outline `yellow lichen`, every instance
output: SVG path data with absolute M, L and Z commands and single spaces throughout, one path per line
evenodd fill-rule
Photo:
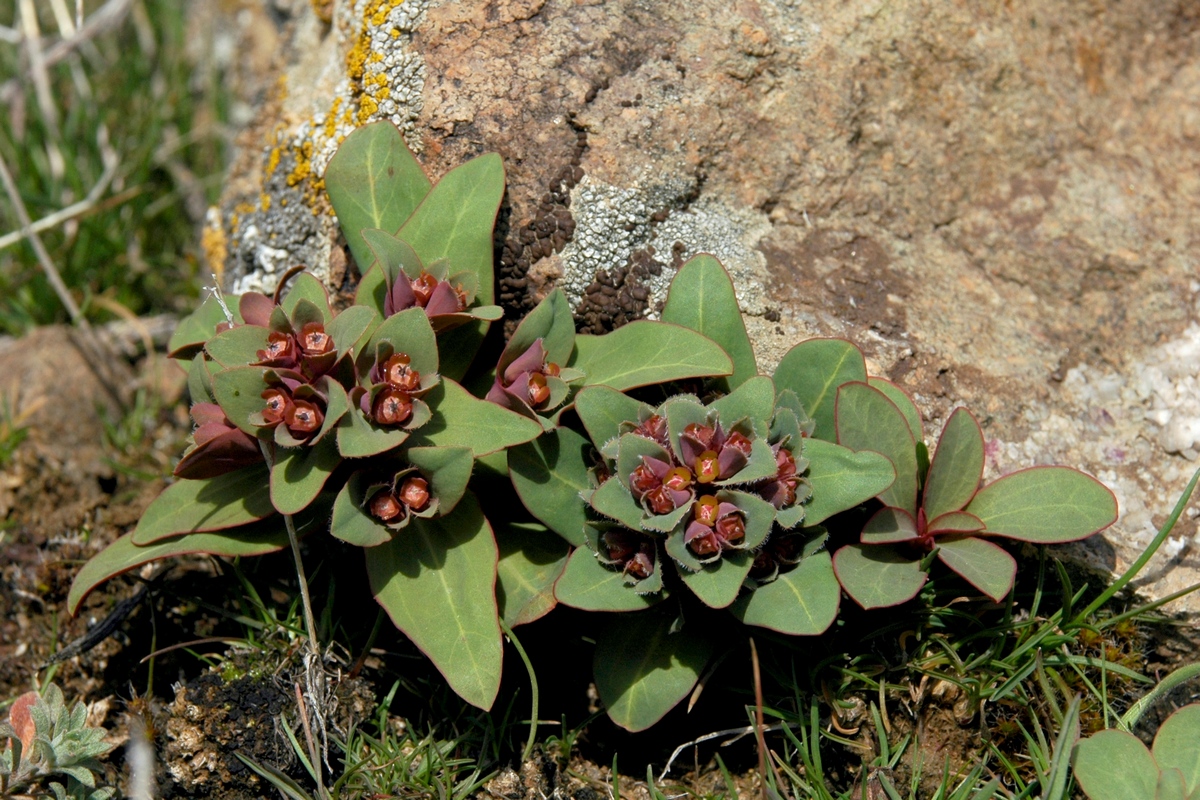
M 271 205 L 271 196 L 264 192 L 260 196 L 260 206 L 261 210 L 265 212 L 269 210 Z
M 205 226 L 202 232 L 201 241 L 201 246 L 208 268 L 215 277 L 217 285 L 223 285 L 223 274 L 224 266 L 228 253 L 225 232 L 219 221 L 215 224 Z
M 281 155 L 280 147 L 276 146 L 270 151 L 265 171 L 268 176 L 274 173 L 279 164 Z

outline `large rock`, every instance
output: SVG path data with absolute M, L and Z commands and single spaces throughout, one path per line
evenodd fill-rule
M 676 263 L 696 252 L 716 253 L 733 273 L 763 367 L 771 368 L 790 344 L 812 335 L 846 336 L 867 350 L 874 372 L 891 377 L 915 395 L 934 433 L 956 404 L 976 409 L 989 437 L 990 475 L 1046 461 L 1082 466 L 1115 488 L 1124 516 L 1112 532 L 1079 551 L 1105 568 L 1122 568 L 1140 551 L 1182 490 L 1200 450 L 1200 308 L 1192 232 L 1200 207 L 1200 12 L 1191 0 L 996 2 L 729 0 L 356 0 L 274 2 L 281 46 L 277 80 L 242 139 L 240 155 L 208 234 L 210 258 L 229 289 L 266 288 L 292 263 L 305 263 L 337 288 L 354 277 L 319 179 L 338 141 L 358 123 L 393 118 L 434 176 L 482 151 L 500 152 L 510 181 L 498 236 L 501 300 L 515 319 L 552 285 L 562 285 L 576 304 L 580 329 L 597 330 L 656 311 Z M 1147 590 L 1158 596 L 1200 579 L 1194 506 L 1151 569 Z

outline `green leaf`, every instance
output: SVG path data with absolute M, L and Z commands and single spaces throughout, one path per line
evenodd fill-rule
M 671 283 L 666 303 L 661 314 L 662 321 L 679 325 L 701 333 L 721 346 L 733 361 L 733 373 L 727 378 L 730 388 L 736 388 L 757 374 L 754 352 L 745 328 L 732 281 L 721 263 L 712 255 L 702 254 L 689 259 L 679 270 Z
M 380 275 L 393 285 L 402 273 L 411 279 L 418 277 L 425 268 L 411 245 L 387 231 L 379 229 L 363 229 L 362 234 L 363 238 L 370 249 L 380 269 Z M 381 305 L 379 311 L 383 314 Z
M 556 288 L 540 302 L 519 324 L 506 346 L 500 363 L 505 367 L 531 347 L 537 339 L 542 338 L 547 360 L 564 367 L 570 357 L 574 347 L 575 335 L 575 325 L 568 299 L 561 288 Z
M 380 321 L 380 315 L 372 308 L 362 305 L 352 305 L 336 315 L 327 327 L 327 332 L 333 340 L 338 353 L 343 355 L 349 351 L 358 349 L 361 342 L 367 335 Z
M 1078 783 L 1091 800 L 1146 800 L 1155 796 L 1160 769 L 1146 746 L 1129 732 L 1107 729 L 1080 741 L 1075 749 L 1074 772 Z
M 1012 556 L 997 545 L 976 537 L 937 537 L 938 558 L 948 567 L 995 602 L 1000 602 L 1012 589 L 1017 566 Z
M 406 450 L 405 457 L 414 466 L 428 479 L 431 491 L 438 501 L 438 512 L 441 517 L 450 513 L 464 496 L 474 463 L 472 450 L 467 447 L 414 447 Z
M 493 227 L 505 186 L 504 169 L 500 155 L 488 153 L 458 166 L 440 179 L 400 229 L 398 236 L 410 244 L 424 264 L 431 264 L 441 258 L 448 259 L 453 273 L 471 271 L 478 279 L 477 299 L 484 305 L 494 302 L 493 275 Z
M 771 420 L 774 414 L 775 396 L 775 387 L 771 379 L 765 376 L 752 376 L 744 381 L 733 391 L 709 404 L 708 408 L 716 410 L 723 425 L 727 430 L 735 423 L 744 418 L 749 417 L 754 425 L 755 433 L 764 440 L 769 436 Z
M 1118 512 L 1115 496 L 1105 486 L 1086 474 L 1067 467 L 1034 467 L 1009 474 L 980 489 L 966 510 L 983 520 L 989 534 L 1042 544 L 1062 543 L 1083 539 L 1107 527 L 1116 521 Z
M 324 325 L 328 325 L 332 318 L 327 291 L 321 281 L 307 271 L 298 274 L 293 278 L 286 295 L 281 301 L 280 306 L 289 318 L 304 322 L 319 321 L 308 317 L 316 316 L 309 311 L 302 311 L 302 302 L 306 301 L 314 306 Z M 297 319 L 297 311 L 301 311 L 299 315 L 301 319 Z M 296 333 L 300 333 L 298 324 Z
M 252 325 L 242 325 L 224 331 L 216 335 L 207 342 L 204 349 L 213 360 L 223 367 L 239 367 L 254 363 L 260 360 L 257 353 L 267 347 L 270 330 L 264 327 Z
M 216 296 L 209 296 L 190 314 L 181 320 L 169 340 L 167 349 L 170 357 L 180 359 L 191 359 L 203 348 L 205 343 L 216 335 L 216 327 L 222 323 L 229 322 L 226 312 L 226 307 L 237 323 L 243 322 L 236 308 L 237 303 L 227 301 L 224 309 Z
M 372 483 L 366 473 L 355 473 L 340 490 L 334 502 L 329 532 L 335 537 L 352 545 L 369 548 L 378 546 L 390 540 L 396 532 L 380 522 L 363 509 L 362 504 L 366 491 Z
M 212 375 L 209 368 L 209 361 L 202 352 L 198 352 L 193 358 L 189 366 L 187 382 L 188 393 L 192 403 L 216 403 L 212 388 Z
M 920 413 L 906 392 L 890 381 L 876 377 L 870 377 L 867 382 L 871 387 L 880 391 L 897 406 L 904 416 L 915 442 L 923 443 L 923 430 Z
M 386 452 L 403 444 L 409 437 L 410 433 L 402 428 L 380 426 L 367 419 L 358 407 L 353 407 L 339 420 L 336 435 L 336 439 L 339 452 L 345 458 L 362 458 Z
M 266 407 L 261 395 L 267 388 L 264 378 L 265 368 L 248 366 L 223 370 L 212 375 L 213 394 L 230 422 L 253 437 L 257 436 L 260 429 L 249 421 L 251 416 L 262 411 Z
M 960 407 L 952 413 L 943 430 L 926 479 L 923 495 L 923 505 L 928 521 L 945 514 L 963 509 L 970 501 L 979 487 L 985 462 L 984 439 L 980 427 L 969 411 Z
M 269 516 L 276 512 L 270 501 L 268 477 L 265 467 L 255 466 L 238 470 L 213 478 L 197 480 L 180 480 L 167 487 L 146 509 L 130 538 L 135 544 L 142 546 L 180 534 L 234 528 Z
M 836 406 L 837 443 L 857 451 L 874 451 L 887 457 L 895 467 L 897 477 L 890 487 L 878 496 L 885 505 L 904 509 L 915 517 L 917 512 L 918 482 L 917 457 L 915 443 L 903 414 L 883 393 L 863 382 L 849 382 L 838 388 Z
M 638 502 L 634 499 L 627 488 L 618 480 L 609 477 L 591 496 L 590 501 L 592 508 L 605 517 L 613 519 L 634 530 L 640 530 L 645 512 Z
M 385 297 L 388 290 L 382 265 L 377 263 L 365 271 L 355 291 L 354 303 L 371 309 L 381 316 L 383 315 Z
M 1161 769 L 1156 789 L 1155 800 L 1188 800 L 1188 795 L 1185 789 L 1184 777 L 1181 770 L 1172 768 L 1170 769 Z
M 796 345 L 783 357 L 774 374 L 774 380 L 778 391 L 791 390 L 797 396 L 811 419 L 816 423 L 813 437 L 829 441 L 836 441 L 835 406 L 838 388 L 844 383 L 867 380 L 865 360 L 861 351 L 850 342 L 839 339 L 811 339 Z
M 119 538 L 87 562 L 76 575 L 67 600 L 68 613 L 75 614 L 84 598 L 97 586 L 117 575 L 153 561 L 173 556 L 200 553 L 229 557 L 258 555 L 279 550 L 288 546 L 288 537 L 281 520 L 274 520 L 268 524 L 251 525 L 217 533 L 212 532 L 194 533 L 158 540 L 146 546 L 136 545 L 133 541 L 134 534 L 127 534 Z
M 643 403 L 607 386 L 591 386 L 580 391 L 575 398 L 575 409 L 589 435 L 597 448 L 601 448 L 609 441 L 619 436 L 621 432 L 620 427 L 623 422 L 639 423 L 638 413 Z
M 637 611 L 658 603 L 665 594 L 641 595 L 626 583 L 622 572 L 609 568 L 599 562 L 594 553 L 587 547 L 578 547 L 572 553 L 562 574 L 555 585 L 555 595 L 559 602 L 571 607 L 589 611 Z M 663 569 L 661 562 L 657 568 Z
M 400 312 L 384 320 L 375 330 L 367 347 L 359 355 L 359 370 L 364 376 L 374 362 L 379 344 L 387 341 L 395 352 L 409 355 L 411 366 L 423 377 L 437 373 L 439 368 L 437 342 L 433 330 L 423 308 L 415 307 Z
M 927 575 L 921 568 L 920 559 L 914 558 L 890 545 L 870 545 L 852 544 L 840 548 L 833 557 L 833 566 L 839 582 L 849 596 L 866 609 L 880 608 L 898 605 L 912 599 L 926 583 Z
M 1200 787 L 1200 704 L 1191 704 L 1173 713 L 1160 727 L 1154 739 L 1152 753 L 1160 769 L 1179 769 L 1183 778 L 1186 792 L 1189 796 Z
M 854 507 L 878 495 L 890 486 L 895 477 L 895 471 L 890 461 L 885 457 L 870 451 L 855 452 L 847 448 L 819 439 L 805 439 L 803 455 L 810 463 L 807 477 L 812 487 L 812 498 L 806 506 L 805 525 L 815 525 L 835 514 Z
M 618 725 L 632 732 L 644 730 L 656 723 L 693 689 L 714 648 L 710 639 L 690 626 L 672 634 L 675 612 L 670 608 L 613 619 L 597 643 L 593 665 L 597 689 L 611 719 Z
M 569 428 L 559 428 L 542 435 L 533 441 L 508 450 L 507 461 L 513 486 L 527 509 L 556 533 L 575 546 L 585 544 L 583 529 L 586 518 L 586 505 L 580 493 L 591 491 L 588 454 L 593 448 L 588 440 Z
M 374 228 L 397 232 L 429 192 L 432 185 L 405 143 L 394 123 L 382 121 L 359 128 L 348 136 L 328 164 L 324 177 L 327 193 L 358 265 L 364 273 L 373 262 L 373 256 L 361 234 L 364 229 Z
M 745 624 L 758 626 L 793 636 L 821 634 L 830 627 L 836 618 L 840 602 L 841 588 L 834 574 L 831 557 L 828 552 L 820 552 L 804 558 L 796 568 L 781 574 L 774 580 L 737 599 L 731 608 L 732 613 Z
M 438 334 L 438 349 L 440 364 L 440 371 L 443 376 L 455 380 L 461 380 L 471 366 L 489 328 L 490 322 L 480 321 L 462 325 Z
M 272 504 L 281 514 L 296 514 L 305 508 L 319 495 L 332 471 L 337 467 L 341 460 L 333 437 L 327 437 L 315 445 L 297 448 L 277 449 L 275 463 L 271 471 L 270 482 L 270 496 Z
M 728 607 L 735 599 L 753 563 L 753 557 L 749 553 L 737 551 L 723 556 L 715 561 L 704 565 L 697 571 L 680 570 L 681 579 L 695 595 L 709 607 L 719 609 Z
M 931 533 L 972 533 L 983 531 L 985 526 L 982 520 L 972 514 L 960 511 L 946 513 L 927 522 L 927 531 Z
M 372 592 L 398 628 L 431 659 L 453 689 L 466 701 L 485 710 L 491 709 L 499 688 L 503 651 L 495 591 L 498 553 L 494 536 L 473 495 L 467 495 L 450 516 L 434 519 L 414 519 L 402 535 L 365 553 Z
M 570 366 L 584 371 L 586 385 L 604 384 L 620 391 L 645 385 L 689 378 L 729 375 L 733 368 L 731 360 L 718 345 L 706 337 L 686 328 L 666 323 L 641 320 L 630 323 L 604 335 L 577 335 L 576 340 L 576 354 Z
M 409 443 L 415 446 L 456 446 L 471 447 L 476 458 L 534 440 L 543 430 L 539 423 L 487 401 L 476 398 L 454 381 L 444 379 L 424 397 L 433 411 L 431 420 L 413 433 Z
M 864 525 L 860 538 L 861 543 L 870 545 L 889 544 L 914 540 L 920 537 L 916 521 L 905 510 L 889 507 L 885 507 L 873 515 Z
M 535 621 L 551 611 L 557 603 L 554 594 L 554 584 L 564 570 L 571 549 L 570 545 L 541 525 L 530 523 L 508 523 L 500 529 L 498 538 L 500 549 L 498 572 L 497 597 L 501 618 L 510 628 Z

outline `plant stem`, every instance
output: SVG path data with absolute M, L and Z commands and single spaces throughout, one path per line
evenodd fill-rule
M 528 655 L 511 629 L 504 621 L 499 620 L 500 626 L 506 636 L 516 649 L 526 668 L 531 681 L 531 690 L 532 694 L 530 726 L 528 737 L 522 755 L 522 763 L 529 760 L 536 742 L 536 737 L 539 709 L 539 688 L 535 672 Z

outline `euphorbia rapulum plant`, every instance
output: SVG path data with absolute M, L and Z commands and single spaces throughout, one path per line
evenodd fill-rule
M 276 298 L 252 292 L 227 301 L 215 295 L 180 325 L 171 343 L 172 356 L 189 363 L 188 382 L 197 429 L 169 487 L 149 506 L 135 530 L 114 542 L 80 570 L 67 601 L 74 612 L 89 591 L 110 577 L 151 561 L 191 552 L 244 557 L 284 549 L 300 534 L 329 530 L 334 537 L 362 548 L 372 593 L 394 622 L 433 662 L 463 699 L 488 709 L 499 690 L 503 648 L 497 594 L 498 546 L 492 527 L 469 483 L 476 461 L 533 439 L 554 423 L 547 415 L 567 401 L 567 383 L 605 382 L 621 388 L 652 382 L 726 374 L 730 360 L 715 343 L 688 328 L 648 322 L 606 337 L 576 337 L 563 294 L 555 293 L 518 331 L 498 370 L 506 402 L 490 402 L 456 383 L 471 366 L 488 325 L 501 315 L 493 301 L 493 226 L 505 184 L 501 160 L 494 154 L 478 157 L 431 183 L 391 123 L 379 123 L 357 130 L 342 145 L 324 175 L 332 203 L 363 275 L 353 303 L 335 314 L 324 286 L 312 274 L 288 274 Z
M 547 575 L 535 559 L 512 559 L 511 579 L 500 569 L 505 594 L 533 584 L 559 602 L 588 611 L 621 612 L 598 638 L 594 666 L 597 685 L 611 718 L 629 730 L 642 730 L 657 721 L 691 690 L 717 642 L 711 637 L 723 618 L 794 635 L 818 635 L 836 619 L 840 594 L 819 523 L 836 513 L 865 501 L 891 484 L 895 473 L 885 458 L 809 438 L 813 425 L 793 392 L 785 388 L 790 376 L 776 372 L 780 385 L 758 372 L 728 275 L 712 256 L 697 256 L 682 267 L 672 283 L 662 319 L 707 335 L 733 356 L 730 375 L 708 381 L 709 398 L 683 393 L 652 404 L 630 397 L 622 387 L 589 386 L 573 397 L 575 414 L 559 414 L 560 426 L 531 443 L 509 450 L 511 479 L 530 512 L 575 548 Z
M 968 410 L 959 407 L 949 416 L 930 462 L 922 434 L 920 416 L 906 394 L 885 380 L 845 381 L 836 390 L 835 423 L 838 442 L 857 450 L 871 450 L 886 455 L 896 468 L 897 480 L 877 498 L 885 505 L 867 521 L 858 543 L 844 545 L 834 555 L 834 567 L 844 590 L 864 608 L 893 606 L 913 598 L 927 582 L 927 560 L 932 555 L 992 600 L 999 601 L 1012 590 L 1017 561 L 993 539 L 1005 539 L 1053 545 L 1083 539 L 1111 525 L 1118 516 L 1114 494 L 1096 480 L 1078 470 L 1054 465 L 1017 471 L 981 487 L 986 446 L 981 428 Z

